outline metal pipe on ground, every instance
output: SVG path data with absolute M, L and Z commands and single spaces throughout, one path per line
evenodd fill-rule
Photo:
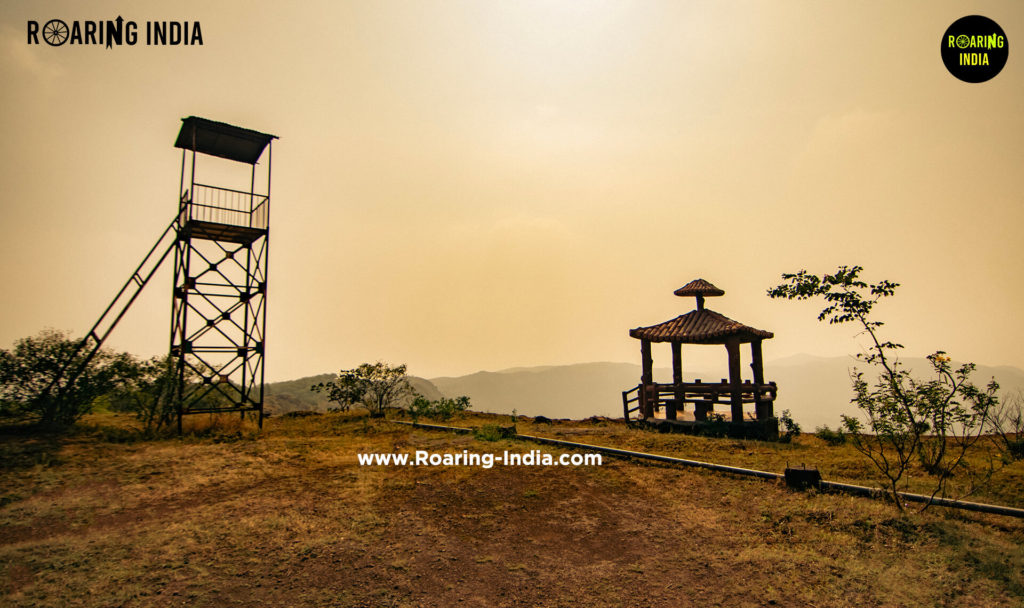
M 776 480 L 786 478 L 783 474 L 718 464 L 634 451 L 521 434 L 517 433 L 514 438 L 555 446 L 592 451 L 618 457 L 648 460 L 669 464 L 707 469 L 713 471 Z M 922 503 L 965 510 L 1020 518 L 1024 519 L 1024 509 L 1005 506 L 971 502 L 909 493 L 899 493 L 900 498 L 907 502 Z M 886 497 L 886 492 L 878 488 L 821 480 L 817 485 L 818 489 L 825 491 L 837 491 L 874 498 Z M 462 427 L 455 427 L 399 421 L 390 421 L 396 423 L 425 429 L 461 433 L 472 433 L 474 429 Z
M 713 471 L 770 479 L 783 479 L 782 474 L 768 472 L 706 462 L 620 449 L 603 446 L 597 446 L 535 436 L 517 434 L 516 438 L 544 444 L 570 448 L 587 450 L 625 458 L 635 458 L 678 465 L 709 469 Z

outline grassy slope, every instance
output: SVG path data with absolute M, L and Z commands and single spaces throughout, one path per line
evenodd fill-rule
M 1024 521 L 936 509 L 901 518 L 885 503 L 843 496 L 793 493 L 776 484 L 613 459 L 592 468 L 404 468 L 358 467 L 355 454 L 361 451 L 527 451 L 538 446 L 510 441 L 489 442 L 340 415 L 295 420 L 271 419 L 261 437 L 225 435 L 111 444 L 93 432 L 57 440 L 3 437 L 0 482 L 0 604 L 34 606 L 597 606 L 1019 606 L 1024 598 Z M 779 470 L 785 459 L 845 463 L 847 448 L 825 448 L 812 437 L 790 446 L 650 434 L 610 425 L 520 425 L 520 431 Z M 1003 473 L 1006 497 L 1020 496 L 1020 465 Z M 459 424 L 487 422 L 478 416 Z M 844 470 L 855 479 L 856 463 Z

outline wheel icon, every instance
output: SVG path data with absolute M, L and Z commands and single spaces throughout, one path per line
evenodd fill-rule
M 61 46 L 67 41 L 69 34 L 69 30 L 68 26 L 63 20 L 57 19 L 52 19 L 43 26 L 43 37 L 47 44 L 54 46 Z
M 965 35 L 961 35 L 957 37 L 956 42 L 957 46 L 962 49 L 966 48 L 970 43 L 970 39 Z

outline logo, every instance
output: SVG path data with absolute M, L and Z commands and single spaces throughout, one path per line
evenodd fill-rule
M 941 57 L 948 71 L 957 78 L 965 82 L 974 83 L 985 82 L 995 77 L 1005 66 L 1008 56 L 1008 41 L 1003 29 L 994 21 L 984 16 L 972 15 L 956 20 L 946 31 L 940 44 Z
M 52 19 L 45 24 L 43 28 L 43 36 L 46 42 L 52 46 L 59 46 L 65 43 L 69 36 L 69 29 L 67 25 L 64 21 L 57 19 Z
M 121 45 L 133 46 L 140 44 L 151 46 L 180 46 L 203 45 L 203 35 L 200 21 L 147 21 L 142 24 L 119 16 L 113 20 L 77 20 L 69 22 L 56 18 L 45 21 L 40 27 L 40 20 L 27 20 L 27 44 L 32 45 L 39 45 L 43 43 L 53 47 L 83 45 L 104 45 L 108 49 Z

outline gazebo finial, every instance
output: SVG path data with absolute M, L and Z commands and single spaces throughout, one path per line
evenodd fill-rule
M 704 297 L 715 297 L 724 295 L 724 290 L 718 288 L 708 281 L 699 278 L 691 281 L 684 286 L 674 291 L 675 295 L 680 297 L 695 296 L 697 303 L 697 310 L 704 310 Z

